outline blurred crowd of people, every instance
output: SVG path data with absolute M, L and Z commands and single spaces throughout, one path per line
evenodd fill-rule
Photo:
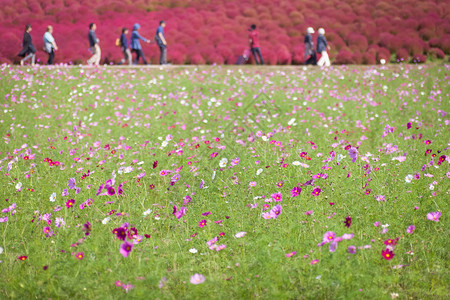
M 167 41 L 165 37 L 164 30 L 166 26 L 166 21 L 160 21 L 153 39 L 149 39 L 142 36 L 139 32 L 141 26 L 137 23 L 133 26 L 130 40 L 128 36 L 129 31 L 127 27 L 122 28 L 121 36 L 116 41 L 116 46 L 120 47 L 124 57 L 119 63 L 121 65 L 126 64 L 130 65 L 134 64 L 138 64 L 141 59 L 144 64 L 148 64 L 143 51 L 140 41 L 147 43 L 155 43 L 159 46 L 160 54 L 159 64 L 163 65 L 167 65 Z M 313 36 L 315 31 L 312 27 L 308 27 L 305 34 L 304 43 L 305 47 L 304 56 L 304 61 L 305 65 L 331 66 L 331 62 L 328 53 L 330 47 L 325 37 L 325 31 L 322 27 L 318 29 L 317 44 L 315 48 Z M 259 40 L 260 34 L 255 24 L 252 24 L 249 29 L 249 45 L 250 49 L 245 51 L 243 56 L 241 56 L 235 64 L 243 64 L 247 62 L 251 52 L 257 65 L 264 65 L 264 61 Z M 32 25 L 26 24 L 24 34 L 22 48 L 18 55 L 21 59 L 19 64 L 23 65 L 26 61 L 31 60 L 31 65 L 35 65 L 36 55 L 36 50 L 33 44 L 31 35 Z M 90 22 L 88 35 L 89 49 L 92 55 L 87 61 L 88 65 L 100 66 L 101 54 L 100 40 L 96 34 L 97 25 Z M 59 49 L 52 34 L 53 30 L 53 26 L 48 26 L 43 38 L 44 42 L 44 50 L 48 55 L 47 65 L 54 64 L 55 52 Z M 135 58 L 133 61 L 133 54 L 135 54 Z

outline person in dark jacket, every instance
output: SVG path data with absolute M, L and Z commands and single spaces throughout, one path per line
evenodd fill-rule
M 31 58 L 31 65 L 34 66 L 35 62 L 35 55 L 36 51 L 34 46 L 32 42 L 32 38 L 30 34 L 32 28 L 30 24 L 25 25 L 25 32 L 24 32 L 22 49 L 19 53 L 18 55 L 19 57 L 23 57 L 23 59 L 21 59 L 20 64 L 23 66 L 26 61 Z
M 256 29 L 256 25 L 252 24 L 249 30 L 250 31 L 249 36 L 249 42 L 252 54 L 253 54 L 256 64 L 259 64 L 264 65 L 264 61 L 261 53 L 259 41 L 259 33 Z M 259 62 L 257 56 L 257 54 L 259 58 Z
M 331 64 L 327 51 L 327 50 L 331 50 L 325 37 L 325 30 L 321 27 L 318 31 L 319 35 L 317 41 L 317 52 L 321 54 L 321 57 L 317 63 L 318 66 L 330 66 Z
M 100 61 L 101 57 L 101 50 L 99 44 L 99 40 L 96 36 L 96 24 L 94 23 L 90 23 L 89 26 L 89 32 L 88 36 L 90 49 L 91 53 L 93 54 L 91 58 L 87 61 L 88 65 L 94 65 L 99 66 Z
M 167 63 L 167 43 L 164 34 L 164 28 L 166 25 L 165 21 L 160 21 L 160 24 L 156 32 L 155 39 L 160 49 L 160 64 L 162 65 L 166 65 Z
M 150 43 L 150 40 L 147 39 L 141 36 L 138 32 L 141 26 L 139 24 L 135 24 L 133 27 L 133 31 L 131 37 L 131 51 L 136 53 L 136 60 L 135 58 L 134 64 L 138 64 L 139 63 L 139 59 L 141 56 L 144 63 L 144 64 L 148 64 L 146 60 L 140 44 L 140 40 L 142 40 L 145 42 Z
M 314 34 L 314 30 L 312 27 L 308 27 L 307 30 L 304 41 L 305 47 L 305 51 L 304 55 L 305 61 L 305 65 L 316 65 L 317 62 L 315 48 L 314 50 L 314 45 L 313 41 L 312 34 Z
M 119 64 L 124 64 L 127 60 L 128 62 L 128 64 L 131 65 L 132 63 L 132 57 L 131 52 L 129 48 L 127 39 L 126 35 L 128 34 L 128 29 L 123 27 L 122 32 L 120 39 L 120 44 L 124 57 Z
M 52 65 L 54 60 L 55 53 L 58 49 L 54 37 L 52 36 L 53 30 L 53 26 L 49 25 L 43 37 L 44 43 L 44 49 L 47 54 L 48 52 L 49 58 L 47 62 L 48 65 Z

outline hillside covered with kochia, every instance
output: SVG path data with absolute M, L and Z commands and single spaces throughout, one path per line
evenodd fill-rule
M 303 64 L 303 36 L 307 27 L 325 28 L 327 38 L 331 46 L 331 57 L 335 64 L 374 64 L 383 59 L 387 61 L 407 61 L 443 58 L 450 53 L 450 1 L 384 0 L 365 1 L 359 0 L 297 0 L 287 1 L 257 0 L 195 0 L 191 1 L 175 0 L 138 0 L 134 1 L 94 0 L 2 0 L 3 7 L 0 11 L 0 62 L 18 62 L 17 54 L 21 47 L 24 25 L 30 23 L 33 27 L 32 36 L 38 52 L 37 57 L 43 61 L 47 55 L 42 51 L 43 45 L 42 36 L 47 25 L 53 25 L 55 37 L 60 49 L 56 55 L 56 62 L 84 63 L 89 56 L 87 35 L 89 22 L 98 23 L 97 33 L 102 49 L 102 63 L 117 62 L 123 55 L 115 43 L 123 26 L 130 28 L 136 22 L 142 26 L 141 33 L 144 37 L 153 38 L 159 21 L 163 19 L 167 22 L 166 34 L 169 45 L 168 50 L 169 60 L 175 64 L 233 64 L 248 46 L 247 29 L 253 23 L 259 27 L 263 57 L 268 64 Z M 144 51 L 153 64 L 158 62 L 159 50 L 155 44 L 144 45 Z

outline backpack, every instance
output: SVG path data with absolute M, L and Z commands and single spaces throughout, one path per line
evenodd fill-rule
M 120 47 L 121 46 L 121 42 L 119 38 L 117 38 L 115 44 L 116 46 Z

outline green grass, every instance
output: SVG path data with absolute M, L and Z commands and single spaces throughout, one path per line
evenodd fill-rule
M 2 65 L 0 94 L 2 106 L 0 114 L 1 144 L 0 210 L 16 202 L 16 214 L 0 213 L 0 218 L 8 216 L 8 221 L 0 224 L 0 267 L 0 299 L 51 299 L 256 299 L 390 299 L 393 292 L 401 299 L 448 299 L 449 266 L 447 221 L 449 192 L 449 161 L 436 165 L 440 156 L 449 156 L 449 116 L 440 112 L 450 112 L 447 64 L 421 66 L 401 65 L 368 67 L 344 66 L 326 70 L 276 67 L 213 67 L 153 69 L 18 68 Z M 140 235 L 149 234 L 125 259 L 119 252 L 120 242 L 111 231 L 125 222 L 132 224 Z M 264 198 L 281 191 L 283 199 L 281 203 L 283 210 L 277 219 L 262 219 Z M 123 196 L 96 196 L 97 188 L 110 178 L 115 169 L 116 186 L 124 181 Z M 304 186 L 300 196 L 291 197 L 290 190 L 320 172 L 327 173 L 329 178 L 314 181 L 323 190 L 318 197 L 312 196 L 313 186 Z M 326 231 L 333 231 L 338 236 L 353 232 L 353 239 L 340 241 L 335 252 L 329 252 L 329 244 L 317 247 Z M 398 238 L 393 260 L 384 260 L 380 252 L 386 248 L 383 241 Z M 175 170 L 182 165 L 179 181 L 170 187 L 171 174 L 162 178 L 160 170 Z M 53 236 L 47 238 L 43 232 L 46 223 L 38 217 L 51 212 Z M 224 232 L 217 243 L 227 245 L 223 251 L 209 250 L 206 242 Z M 347 156 L 337 166 L 335 158 L 328 163 L 330 170 L 323 170 L 330 151 Z M 69 190 L 68 198 L 60 195 L 73 177 L 81 191 Z M 358 159 L 354 164 L 345 149 L 347 145 L 358 146 Z M 174 205 L 187 207 L 187 214 L 178 220 L 172 213 Z M 190 277 L 195 273 L 204 274 L 206 281 L 198 285 L 190 284 Z M 118 280 L 135 286 L 128 293 L 113 284 Z M 439 223 L 427 220 L 427 212 L 442 212 Z M 87 237 L 80 226 L 88 221 L 92 224 L 91 234 Z M 77 206 L 91 197 L 95 204 L 82 210 Z M 406 184 L 405 175 L 419 173 L 421 178 Z M 275 131 L 274 136 L 265 141 L 255 135 L 259 130 L 265 135 Z M 367 152 L 371 174 L 365 174 L 363 157 Z M 375 223 L 389 224 L 389 231 L 383 235 Z M 394 132 L 382 137 L 386 124 L 395 127 Z M 384 152 L 388 144 L 399 146 L 391 155 Z M 166 147 L 161 147 L 162 140 L 169 134 L 174 137 Z M 56 228 L 55 217 L 64 217 L 65 226 Z M 134 167 L 131 173 L 118 174 L 119 167 Z M 111 210 L 124 216 L 113 214 L 108 224 L 101 224 Z M 67 208 L 64 203 L 72 197 L 76 202 L 74 208 Z M 343 225 L 347 215 L 354 221 L 349 229 Z M 49 166 L 45 158 L 61 162 L 61 166 Z M 227 168 L 220 169 L 219 160 L 228 158 Z M 405 232 L 409 224 L 417 227 L 412 235 Z M 407 159 L 402 163 L 391 159 L 405 154 Z M 349 245 L 357 246 L 356 254 L 346 252 Z M 294 160 L 308 164 L 309 168 L 293 165 Z M 386 202 L 376 202 L 376 195 L 385 195 Z M 241 159 L 237 166 L 229 168 L 233 158 Z M 157 285 L 164 276 L 168 282 L 160 289 Z M 192 202 L 184 206 L 183 197 L 192 196 Z M 70 254 L 84 252 L 82 261 Z M 35 160 L 24 160 L 26 154 L 35 154 Z M 197 225 L 202 219 L 208 220 L 204 229 Z M 434 165 L 420 171 L 433 157 Z M 237 239 L 234 234 L 246 231 L 245 237 Z M 82 181 L 81 176 L 89 170 L 93 173 Z M 144 171 L 147 175 L 138 182 L 137 175 Z M 76 247 L 70 246 L 84 237 L 85 241 Z M 15 191 L 17 182 L 22 182 L 22 191 Z M 271 144 L 271 140 L 281 142 L 282 147 Z M 154 210 L 147 217 L 142 214 L 148 209 Z M 173 143 L 181 141 L 186 145 L 175 147 Z M 22 254 L 29 257 L 24 261 L 17 260 Z M 299 156 L 306 151 L 311 160 Z M 201 179 L 208 188 L 199 189 Z M 102 142 L 99 148 L 92 147 L 96 141 Z M 298 252 L 293 257 L 285 257 L 292 251 Z M 56 202 L 48 200 L 56 192 Z M 199 251 L 195 254 L 188 252 L 192 247 Z M 258 186 L 248 187 L 253 180 Z M 182 156 L 174 152 L 182 148 Z M 282 158 L 288 167 L 281 167 Z M 412 129 L 405 128 L 412 121 Z

